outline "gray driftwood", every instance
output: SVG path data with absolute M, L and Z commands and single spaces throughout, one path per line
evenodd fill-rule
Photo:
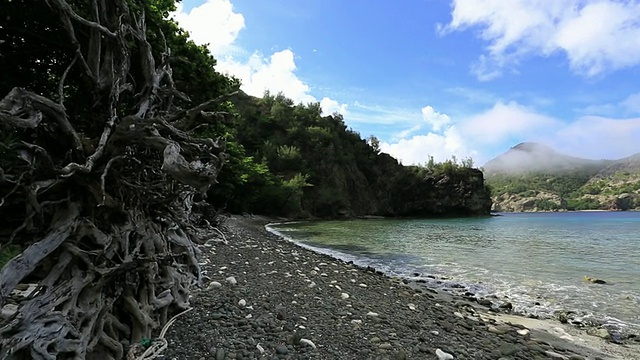
M 144 14 L 131 11 L 128 0 L 94 0 L 86 2 L 94 16 L 81 17 L 66 0 L 49 0 L 35 5 L 57 13 L 75 56 L 60 80 L 59 99 L 53 100 L 21 88 L 15 88 L 0 101 L 0 125 L 3 131 L 20 131 L 22 140 L 7 144 L 0 143 L 6 161 L 0 164 L 0 250 L 12 244 L 23 250 L 0 270 L 0 308 L 11 302 L 18 306 L 17 312 L 7 318 L 0 318 L 0 359 L 62 359 L 123 359 L 128 345 L 153 336 L 169 317 L 187 307 L 190 288 L 201 280 L 195 243 L 202 228 L 194 228 L 197 207 L 204 206 L 203 193 L 213 184 L 224 162 L 224 143 L 218 140 L 198 138 L 191 130 L 213 119 L 211 109 L 227 95 L 189 109 L 176 109 L 172 99 L 187 97 L 172 86 L 169 48 L 165 48 L 161 59 L 154 59 L 147 37 Z M 100 137 L 88 139 L 73 127 L 77 119 L 70 119 L 62 100 L 65 77 L 70 71 L 80 72 L 92 86 L 103 111 L 94 117 L 103 123 Z M 131 84 L 130 67 L 132 60 L 142 64 L 145 84 Z M 14 289 L 21 284 L 37 284 L 37 289 L 27 297 L 16 297 Z M 135 109 L 122 114 L 124 96 L 138 100 Z M 139 58 L 131 59 L 131 44 L 135 44 Z M 82 34 L 90 39 L 84 43 L 78 40 Z

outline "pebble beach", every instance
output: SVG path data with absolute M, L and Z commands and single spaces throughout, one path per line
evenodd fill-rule
M 168 346 L 163 359 L 404 359 L 595 359 L 640 359 L 640 346 L 612 344 L 562 324 L 492 313 L 467 300 L 432 290 L 403 279 L 390 277 L 372 268 L 364 268 L 308 250 L 266 231 L 265 226 L 270 218 L 233 216 L 224 218 L 222 225 L 225 241 L 211 241 L 199 246 L 205 281 L 202 288 L 193 292 L 191 302 L 192 310 L 176 319 L 166 333 Z

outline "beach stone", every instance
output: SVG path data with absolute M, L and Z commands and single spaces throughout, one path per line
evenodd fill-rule
M 237 281 L 235 277 L 231 276 L 225 279 L 225 281 L 232 285 L 236 285 L 237 283 Z
M 501 309 L 508 310 L 512 310 L 513 308 L 513 304 L 509 302 L 499 305 L 500 310 Z
M 217 360 L 224 360 L 226 355 L 225 350 L 221 348 L 216 349 L 215 358 Z
M 454 359 L 454 356 L 451 354 L 445 352 L 438 348 L 439 349 L 436 349 L 435 353 L 439 360 L 450 360 Z
M 551 359 L 568 360 L 568 357 L 553 351 L 548 351 L 544 354 L 546 355 Z
M 210 290 L 215 288 L 219 288 L 223 286 L 222 285 L 220 282 L 216 281 L 212 281 L 208 286 L 207 289 Z
M 387 342 L 383 343 L 378 346 L 379 349 L 388 350 L 393 348 L 392 344 L 391 344 Z
M 504 344 L 500 346 L 499 350 L 502 355 L 506 356 L 510 356 L 514 354 L 519 351 L 519 349 L 516 345 L 509 343 L 504 343 Z
M 610 336 L 609 331 L 603 328 L 598 328 L 587 332 L 590 333 L 590 334 L 604 339 L 608 339 Z
M 532 351 L 536 351 L 540 353 L 544 353 L 547 351 L 539 345 L 537 344 L 529 344 L 528 343 L 527 348 Z
M 283 344 L 277 345 L 275 349 L 277 354 L 285 355 L 288 354 L 289 350 L 287 346 Z

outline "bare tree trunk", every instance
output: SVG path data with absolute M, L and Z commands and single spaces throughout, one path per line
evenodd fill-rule
M 129 345 L 152 336 L 170 315 L 188 307 L 189 289 L 200 281 L 196 242 L 201 229 L 194 228 L 195 207 L 202 206 L 205 190 L 213 184 L 224 162 L 224 142 L 194 136 L 193 129 L 215 118 L 208 110 L 233 93 L 186 110 L 173 107 L 172 99 L 186 96 L 173 88 L 168 48 L 164 49 L 163 58 L 155 60 L 146 37 L 145 14 L 131 11 L 128 0 L 91 0 L 88 18 L 80 16 L 66 0 L 47 0 L 50 9 L 58 14 L 75 54 L 65 73 L 60 76 L 59 102 L 16 87 L 0 101 L 0 131 L 15 132 L 18 140 L 0 145 L 0 251 L 17 245 L 22 251 L 0 268 L 0 359 L 122 359 Z M 87 139 L 72 125 L 87 119 L 70 119 L 62 101 L 65 78 L 70 71 L 80 71 L 91 87 L 100 110 L 96 115 L 104 127 L 99 137 Z M 140 61 L 144 74 L 144 84 L 130 84 L 131 60 Z M 124 96 L 138 100 L 135 108 L 127 107 L 120 99 Z M 137 48 L 138 59 L 131 59 L 132 45 Z M 81 34 L 89 39 L 81 43 Z

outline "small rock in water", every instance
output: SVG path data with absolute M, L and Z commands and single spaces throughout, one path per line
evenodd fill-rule
M 367 288 L 367 285 L 363 283 L 360 283 L 359 286 L 363 288 Z
M 434 330 L 430 332 L 432 335 L 437 335 L 435 336 L 439 335 L 439 332 L 435 330 Z
M 407 305 L 410 310 L 414 311 L 416 310 L 416 306 L 412 303 L 410 303 Z
M 349 297 L 349 294 L 345 293 L 341 293 L 341 298 L 344 300 L 349 299 L 350 295 Z
M 529 330 L 527 329 L 521 329 L 516 332 L 520 335 L 525 336 L 529 334 Z
M 236 285 L 237 283 L 237 279 L 236 281 L 235 277 L 231 276 L 225 279 L 228 283 L 232 285 Z
M 265 351 L 263 347 L 259 344 L 256 345 L 257 350 L 261 353 L 259 354 L 264 354 Z
M 454 356 L 451 354 L 445 352 L 438 348 L 439 349 L 436 349 L 435 353 L 439 360 L 450 360 L 454 359 Z
M 246 300 L 242 299 L 240 301 L 239 299 L 238 306 L 243 307 L 247 306 L 246 305 Z
M 366 316 L 376 317 L 380 315 L 379 314 L 375 312 L 370 311 L 370 312 L 367 313 Z

